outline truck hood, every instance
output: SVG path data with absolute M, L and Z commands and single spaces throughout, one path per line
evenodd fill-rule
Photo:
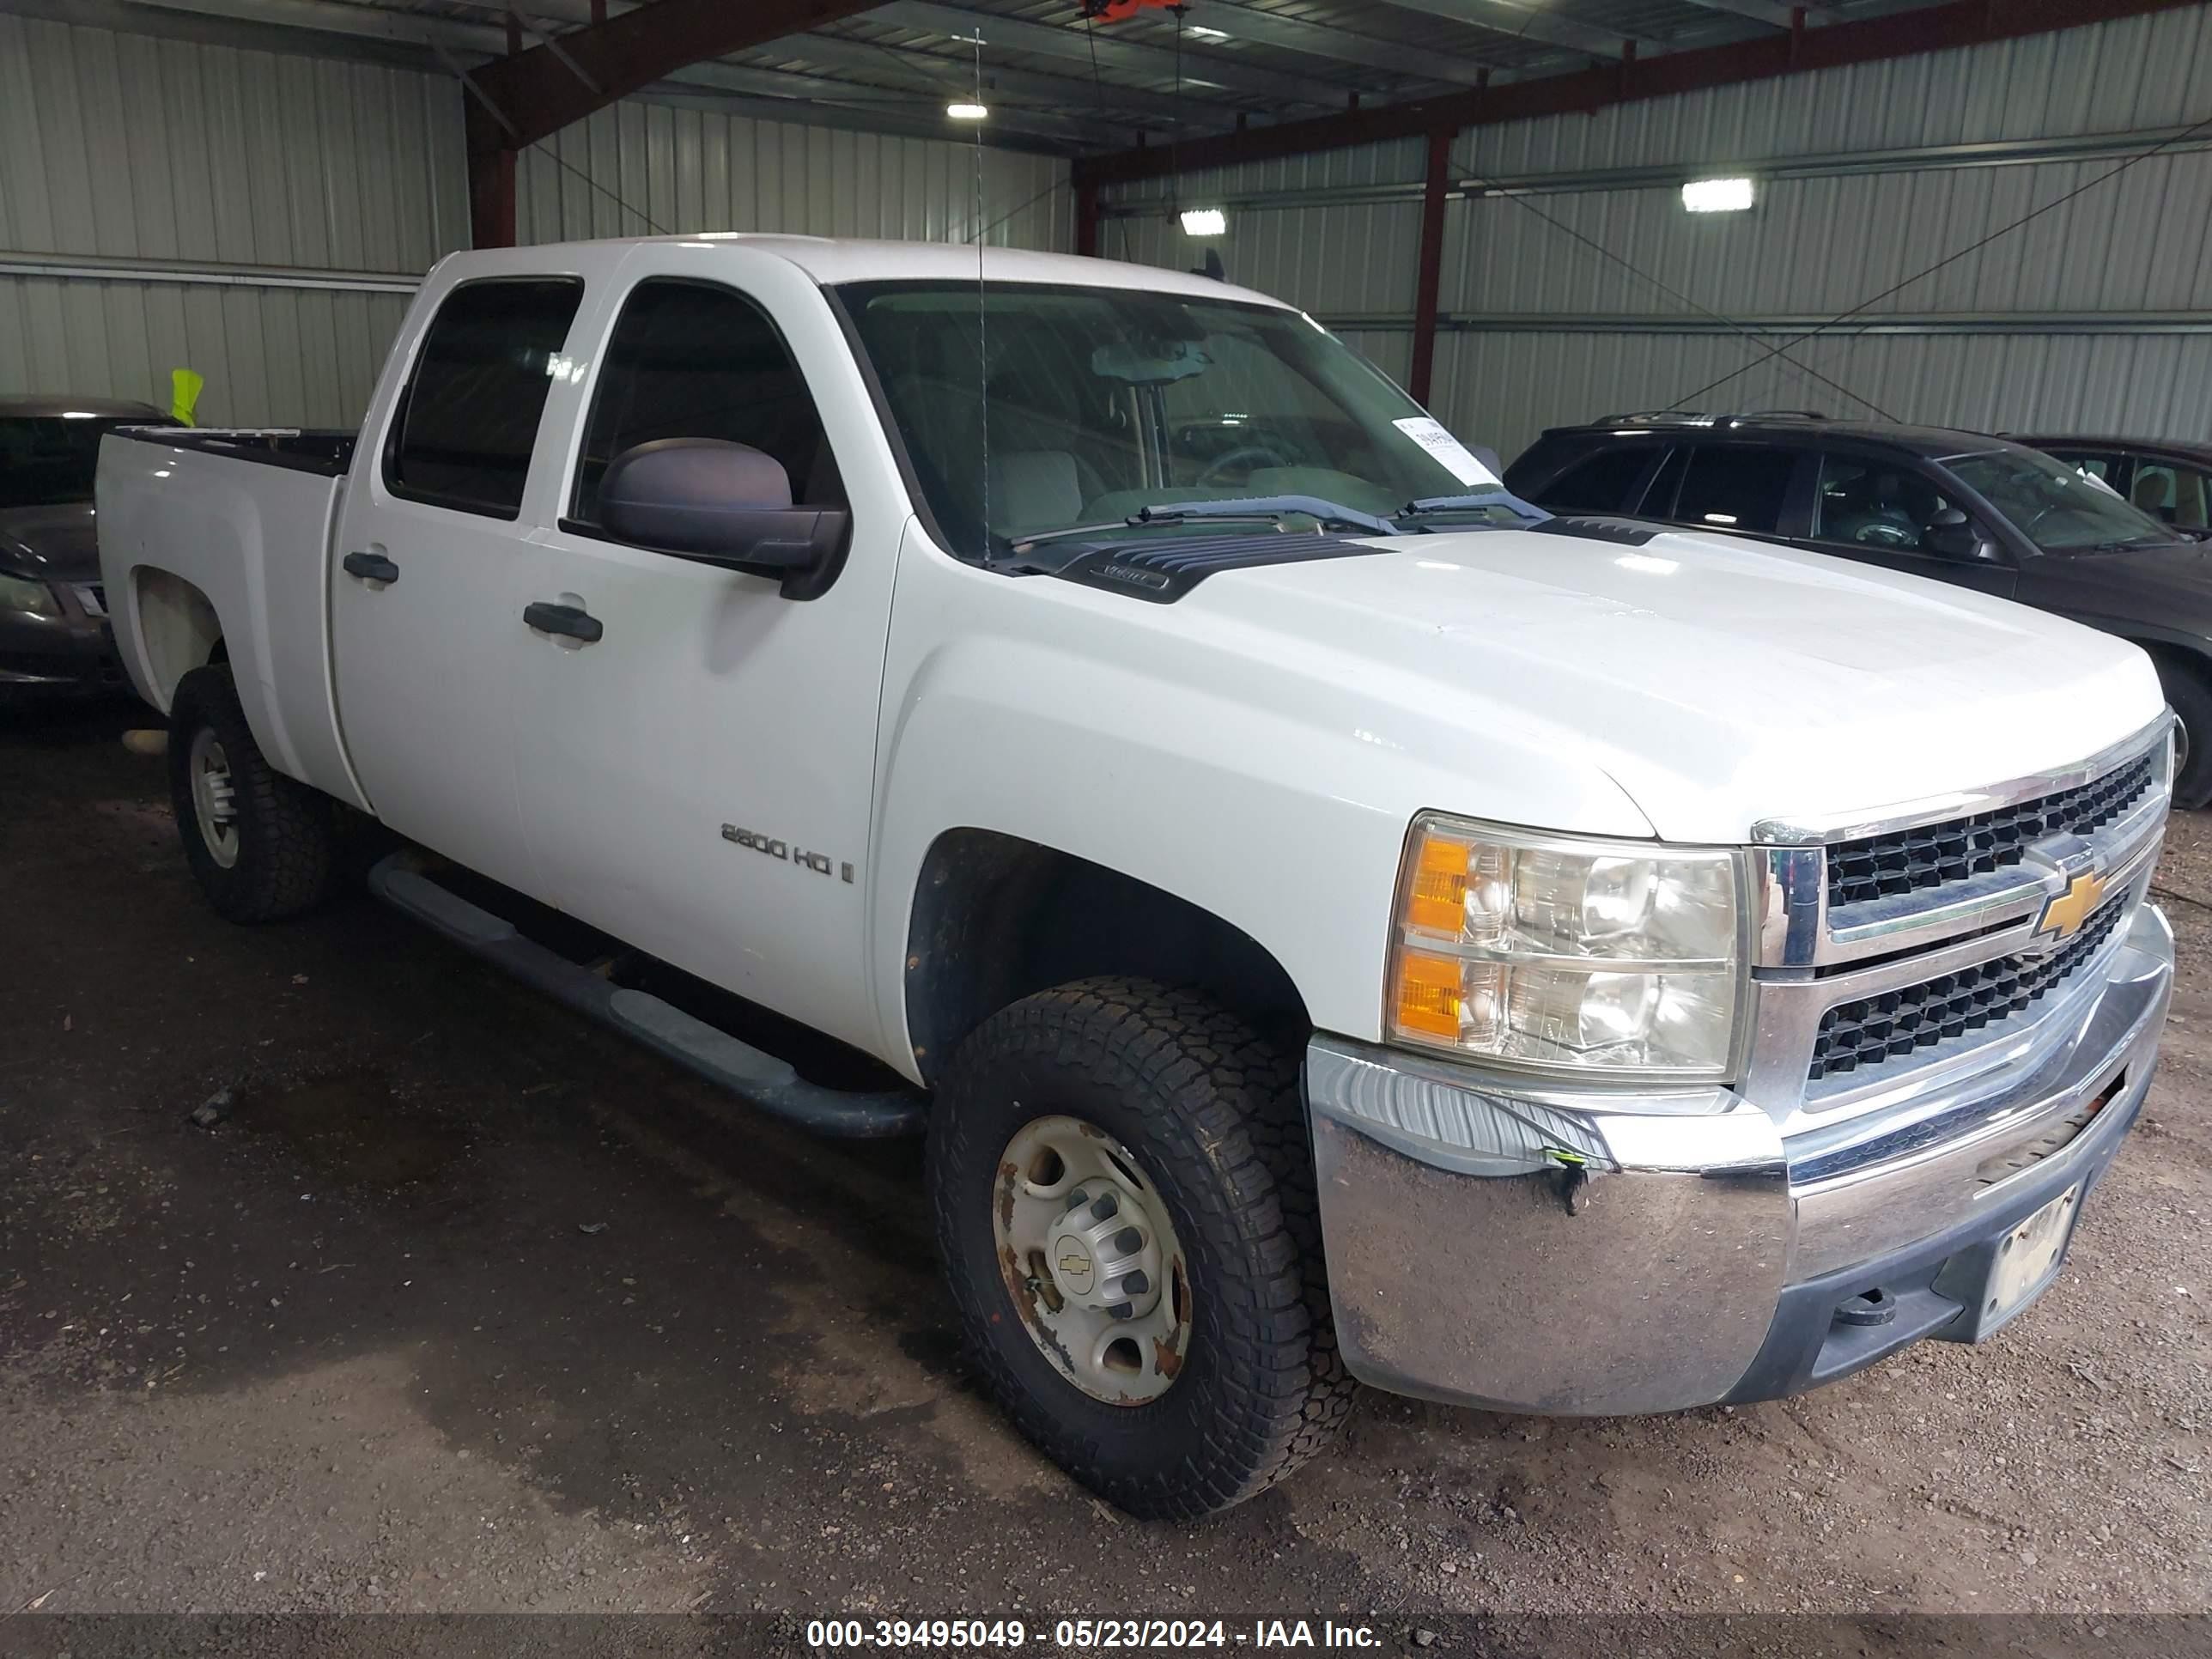
M 1493 744 L 1503 733 L 1556 761 L 1575 752 L 1620 786 L 1663 839 L 1739 843 L 1761 819 L 1865 815 L 2080 763 L 2157 718 L 2164 701 L 2148 658 L 2133 645 L 2039 611 L 1920 579 L 1799 551 L 1692 532 L 1660 534 L 1642 545 L 1514 530 L 1394 538 L 1379 555 L 1227 571 L 1200 586 L 1182 605 L 1225 610 L 1310 662 L 1320 657 L 1424 722 L 1444 714 Z M 1435 800 L 1437 809 L 1473 811 L 1512 788 L 1472 777 L 1468 801 Z
M 93 505 L 84 503 L 0 508 L 0 573 L 47 581 L 89 582 L 100 580 Z

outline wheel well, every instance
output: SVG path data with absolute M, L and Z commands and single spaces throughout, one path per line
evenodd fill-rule
M 176 686 L 185 673 L 207 663 L 226 659 L 227 650 L 216 611 L 204 592 L 187 580 L 156 568 L 140 567 L 134 574 L 137 623 L 151 691 L 164 709 L 171 703 Z
M 939 836 L 925 862 L 911 911 L 905 977 L 909 1040 L 925 1079 L 933 1084 L 945 1060 L 964 1037 L 993 1012 L 1026 995 L 1079 978 L 1112 973 L 1200 988 L 1279 1042 L 1301 1048 L 1310 1026 L 1303 1000 L 1282 965 L 1250 935 L 1186 900 L 1103 866 L 1018 837 L 965 828 Z

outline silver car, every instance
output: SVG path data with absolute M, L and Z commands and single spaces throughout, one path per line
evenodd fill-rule
M 126 684 L 115 653 L 100 577 L 93 503 L 94 474 L 101 435 L 113 427 L 174 423 L 150 405 L 126 400 L 36 394 L 0 398 L 0 698 L 124 690 Z

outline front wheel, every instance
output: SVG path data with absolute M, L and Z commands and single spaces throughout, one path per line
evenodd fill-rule
M 1190 1518 L 1229 1507 L 1280 1480 L 1323 1446 L 1349 1412 L 1355 1388 L 1336 1356 L 1293 1061 L 1205 997 L 1135 981 L 1102 978 L 1027 997 L 989 1018 L 960 1048 L 938 1093 L 930 1133 L 928 1176 L 939 1242 L 971 1352 L 995 1396 L 1027 1435 L 1079 1481 L 1139 1517 Z
M 2192 811 L 2212 802 L 2212 684 L 2202 670 L 2160 657 L 2157 664 L 2163 692 L 2178 719 L 2175 759 L 2174 805 Z
M 240 703 L 228 665 L 216 663 L 192 671 L 180 680 L 172 702 L 167 750 L 173 806 L 188 863 L 204 895 L 220 915 L 234 922 L 258 923 L 297 915 L 321 902 L 332 885 L 335 834 L 331 804 L 326 797 L 271 768 L 257 744 Z

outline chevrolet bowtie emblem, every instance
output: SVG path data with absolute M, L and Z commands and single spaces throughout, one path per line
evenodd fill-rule
M 2104 877 L 2093 868 L 2074 876 L 2064 891 L 2046 900 L 2035 930 L 2035 937 L 2063 940 L 2075 935 L 2100 905 L 2107 890 Z

